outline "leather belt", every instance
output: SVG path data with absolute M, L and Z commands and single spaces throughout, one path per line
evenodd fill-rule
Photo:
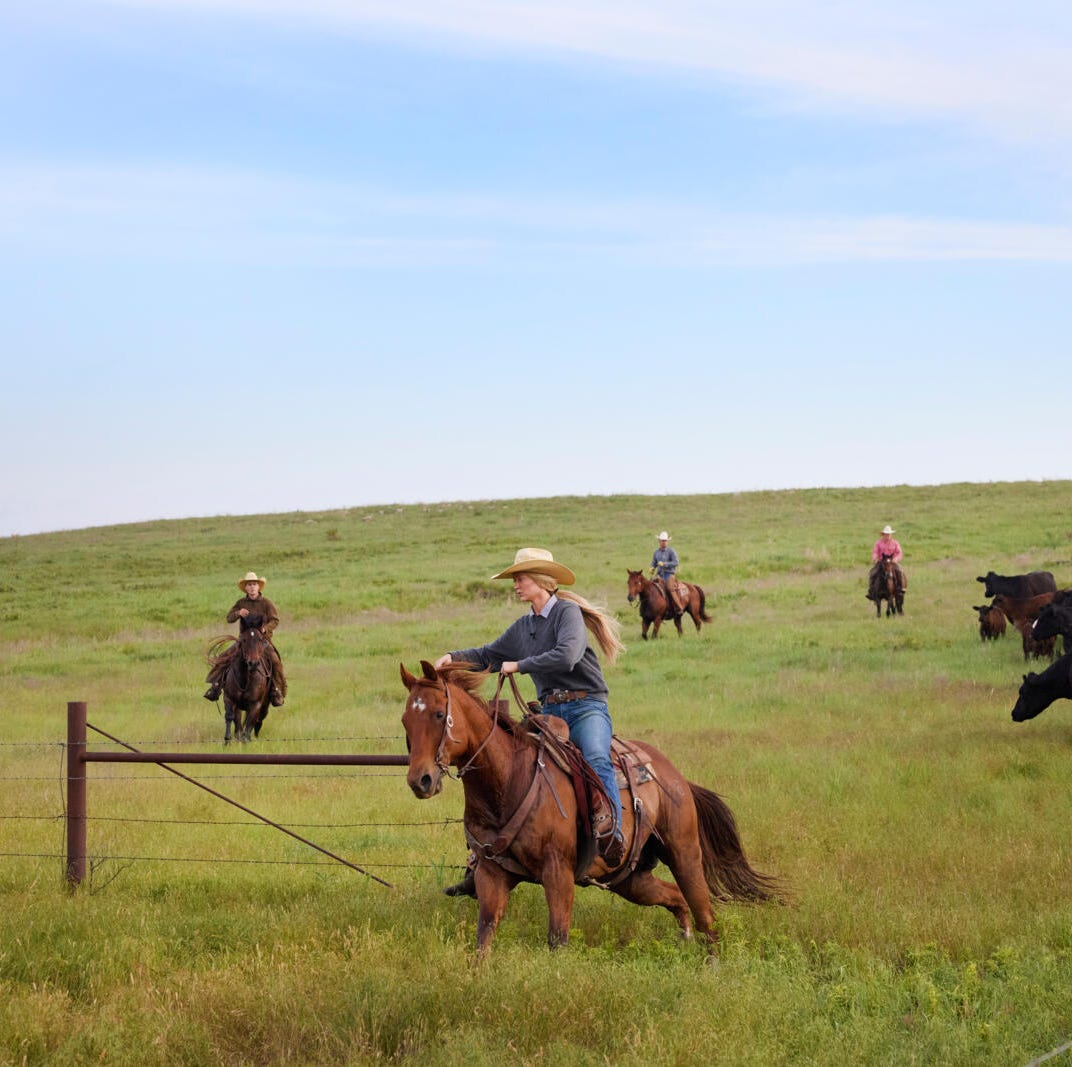
M 556 689 L 542 696 L 542 703 L 552 705 L 586 699 L 587 691 L 575 691 Z

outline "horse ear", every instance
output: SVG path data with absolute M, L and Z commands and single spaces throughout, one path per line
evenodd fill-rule
M 400 663 L 400 672 L 402 681 L 407 690 L 411 690 L 417 681 L 416 677 L 408 672 L 403 663 Z
M 437 681 L 439 676 L 433 664 L 426 660 L 422 660 L 421 664 L 424 675 L 425 678 L 432 681 Z

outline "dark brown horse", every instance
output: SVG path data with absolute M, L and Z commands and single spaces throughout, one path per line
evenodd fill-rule
M 567 943 L 576 885 L 601 884 L 636 904 L 665 906 L 675 917 L 685 938 L 692 936 L 692 923 L 712 948 L 718 942 L 711 899 L 757 902 L 781 898 L 780 882 L 753 869 L 744 854 L 732 812 L 719 795 L 687 781 L 656 748 L 641 742 L 626 742 L 650 767 L 652 777 L 636 787 L 635 800 L 623 797 L 626 860 L 615 870 L 596 858 L 585 872 L 574 871 L 579 849 L 577 803 L 569 776 L 542 753 L 536 738 L 494 703 L 495 711 L 475 693 L 487 675 L 449 666 L 437 671 L 428 661 L 422 661 L 422 677 L 413 676 L 401 665 L 401 678 L 409 693 L 402 719 L 409 752 L 408 785 L 420 800 L 439 794 L 450 767 L 457 767 L 465 798 L 464 823 L 466 837 L 477 858 L 475 881 L 479 910 L 477 940 L 479 956 L 486 956 L 512 890 L 522 880 L 542 884 L 549 912 L 548 943 L 553 948 Z M 651 872 L 659 860 L 668 866 L 677 884 L 656 878 Z
M 227 660 L 227 669 L 223 681 L 223 695 L 225 711 L 225 744 L 230 742 L 233 726 L 235 740 L 246 742 L 259 735 L 262 724 L 269 711 L 272 686 L 272 661 L 266 640 L 259 629 L 250 627 L 241 631 L 237 640 L 229 636 L 219 639 L 210 647 L 208 657 L 210 663 L 215 665 Z
M 669 596 L 661 579 L 647 580 L 641 571 L 628 570 L 628 600 L 630 604 L 638 600 L 642 626 L 642 638 L 647 641 L 649 627 L 653 627 L 652 637 L 657 638 L 662 621 L 673 620 L 679 636 L 682 635 L 681 615 L 671 609 Z M 679 580 L 678 585 L 688 593 L 688 604 L 684 610 L 692 619 L 698 632 L 702 623 L 714 621 L 705 613 L 706 600 L 704 591 L 700 586 Z
M 890 555 L 883 554 L 880 561 L 874 598 L 876 606 L 876 616 L 882 616 L 882 601 L 885 600 L 887 605 L 886 612 L 887 617 L 896 614 L 903 614 L 903 605 L 905 592 L 902 574 Z

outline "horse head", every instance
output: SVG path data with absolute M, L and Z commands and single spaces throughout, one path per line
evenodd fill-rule
M 472 664 L 453 663 L 440 670 L 427 661 L 421 660 L 422 676 L 417 678 L 400 663 L 401 678 L 409 693 L 402 718 L 409 755 L 408 785 L 418 798 L 427 799 L 442 791 L 442 781 L 450 766 L 462 764 L 485 744 L 495 727 L 486 706 L 472 696 L 487 677 L 486 672 L 475 671 Z M 468 762 L 459 772 L 459 777 L 468 767 Z
M 260 629 L 252 627 L 241 630 L 237 643 L 238 653 L 244 663 L 247 670 L 252 672 L 259 669 L 267 671 L 268 665 L 267 641 Z
M 645 582 L 642 571 L 627 570 L 628 578 L 628 594 L 627 599 L 630 604 L 634 603 L 637 597 L 643 590 Z
M 409 693 L 402 719 L 409 756 L 407 783 L 418 798 L 426 799 L 442 791 L 442 780 L 449 762 L 447 751 L 452 737 L 453 717 L 451 713 L 449 688 L 429 661 L 421 661 L 423 677 L 419 678 L 407 671 L 404 664 L 400 664 L 401 679 Z

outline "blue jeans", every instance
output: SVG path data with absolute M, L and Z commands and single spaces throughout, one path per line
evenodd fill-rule
M 568 726 L 570 739 L 577 747 L 604 785 L 613 810 L 616 830 L 621 828 L 622 815 L 620 794 L 610 757 L 612 726 L 607 704 L 592 698 L 543 706 L 544 713 L 556 716 L 564 720 Z

